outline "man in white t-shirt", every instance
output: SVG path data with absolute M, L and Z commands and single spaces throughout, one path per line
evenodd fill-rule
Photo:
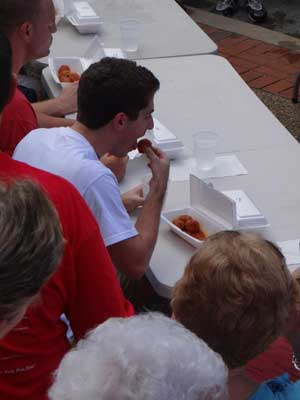
M 168 180 L 169 170 L 169 161 L 166 155 L 158 149 L 146 148 L 146 154 L 152 174 L 149 193 L 144 200 L 140 188 L 130 191 L 122 199 L 116 178 L 111 171 L 99 161 L 99 157 L 107 153 L 117 157 L 123 157 L 136 146 L 138 138 L 143 136 L 147 129 L 153 129 L 152 114 L 154 110 L 153 102 L 155 93 L 159 88 L 159 81 L 150 71 L 129 60 L 110 58 L 106 58 L 92 65 L 83 74 L 80 81 L 78 93 L 78 116 L 74 126 L 66 128 L 39 129 L 31 132 L 20 142 L 15 151 L 14 158 L 34 166 L 64 177 L 76 186 L 90 207 L 99 224 L 106 245 L 117 269 L 131 278 L 140 278 L 148 267 L 157 237 L 161 210 Z M 142 207 L 134 227 L 127 213 L 142 205 Z

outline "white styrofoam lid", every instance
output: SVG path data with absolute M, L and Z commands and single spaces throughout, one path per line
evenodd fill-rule
M 177 140 L 176 136 L 158 120 L 155 118 L 153 118 L 154 126 L 152 130 L 153 137 L 154 137 L 156 141 L 172 141 Z
M 268 225 L 268 221 L 254 203 L 243 190 L 229 190 L 227 191 L 223 191 L 223 194 L 230 198 L 235 202 L 236 206 L 236 217 L 237 225 L 241 228 L 245 227 L 266 226 Z
M 192 207 L 204 211 L 208 215 L 215 219 L 219 221 L 224 225 L 229 225 L 228 229 L 236 227 L 236 205 L 234 201 L 225 195 L 221 192 L 215 189 L 210 185 L 206 183 L 195 175 L 190 174 L 190 202 Z
M 72 7 L 74 11 L 74 16 L 76 20 L 79 24 L 83 24 L 98 23 L 100 22 L 100 18 L 89 3 L 85 1 L 77 1 L 73 3 Z
M 165 151 L 169 150 L 178 149 L 183 149 L 184 147 L 183 143 L 167 128 L 159 121 L 155 118 L 153 118 L 154 126 L 152 130 L 147 131 L 147 135 L 146 135 L 154 144 L 155 145 Z
M 96 34 L 95 36 L 91 41 L 84 55 L 85 58 L 90 59 L 96 62 L 97 60 L 98 62 L 101 58 L 105 57 L 105 53 L 99 37 Z
M 97 16 L 96 12 L 94 10 L 91 6 L 87 1 L 74 1 L 73 4 L 75 10 L 78 16 L 78 17 L 82 17 L 84 18 L 89 17 L 93 17 Z

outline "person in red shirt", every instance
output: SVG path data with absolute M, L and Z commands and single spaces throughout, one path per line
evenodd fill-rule
M 8 182 L 7 177 L 0 172 L 0 338 L 4 337 L 22 318 L 27 308 L 35 299 L 41 287 L 50 277 L 54 272 L 60 261 L 63 253 L 64 244 L 60 225 L 56 211 L 40 186 L 27 179 L 19 179 Z M 0 58 L 1 72 L 4 79 L 1 83 L 0 100 L 0 121 L 1 119 L 1 112 L 10 95 L 12 87 L 10 82 L 11 70 L 11 51 L 8 40 L 0 34 Z
M 47 399 L 47 391 L 52 382 L 52 374 L 71 345 L 66 336 L 67 328 L 60 315 L 65 314 L 70 323 L 76 342 L 89 330 L 111 317 L 125 317 L 133 315 L 134 311 L 131 305 L 123 296 L 115 271 L 100 234 L 98 226 L 84 201 L 75 188 L 64 179 L 13 160 L 6 154 L 0 152 L 0 169 L 2 178 L 9 182 L 24 177 L 40 184 L 56 207 L 59 216 L 65 242 L 63 258 L 56 272 L 42 289 L 38 301 L 28 309 L 23 319 L 0 343 L 0 400 L 9 400 L 26 399 L 35 400 Z M 10 81 L 9 75 L 5 76 L 1 67 L 0 83 Z M 5 39 L 0 33 L 0 39 Z
M 33 130 L 38 128 L 38 123 L 36 115 L 30 103 L 19 89 L 16 89 L 13 97 L 9 104 L 6 106 L 2 116 L 2 121 L 0 127 L 0 149 L 11 156 L 16 146 L 26 134 Z
M 15 75 L 19 73 L 21 67 L 30 61 L 35 60 L 48 55 L 50 46 L 52 42 L 52 35 L 56 32 L 55 15 L 55 10 L 52 0 L 32 0 L 28 1 L 20 0 L 1 0 L 0 5 L 0 23 L 1 31 L 4 32 L 9 39 L 13 50 L 13 63 L 12 67 Z M 24 136 L 32 130 L 39 127 L 70 126 L 74 121 L 63 118 L 67 114 L 77 110 L 77 83 L 66 88 L 62 91 L 61 95 L 54 99 L 31 104 L 23 94 L 17 89 L 14 96 L 9 104 L 4 111 L 3 116 L 3 121 L 0 127 L 0 150 L 4 151 L 11 154 L 18 143 Z

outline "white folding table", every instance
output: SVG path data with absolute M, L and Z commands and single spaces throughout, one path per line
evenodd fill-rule
M 296 141 L 263 103 L 259 99 L 236 72 L 225 58 L 214 55 L 204 55 L 200 56 L 191 56 L 145 60 L 136 61 L 151 70 L 159 79 L 161 83 L 161 87 L 155 97 L 155 116 L 175 134 L 192 152 L 193 146 L 193 134 L 200 130 L 211 130 L 218 133 L 220 137 L 217 151 L 222 153 L 276 147 L 288 144 L 295 145 Z M 62 89 L 52 79 L 49 69 L 45 68 L 43 72 L 43 83 L 50 97 L 56 97 Z
M 130 17 L 138 19 L 141 23 L 142 27 L 139 50 L 135 53 L 128 53 L 127 57 L 134 59 L 141 59 L 200 54 L 209 54 L 217 52 L 217 45 L 202 30 L 181 8 L 174 0 L 89 0 L 90 3 L 104 21 L 103 25 L 99 33 L 101 41 L 105 47 L 121 47 L 121 38 L 119 24 L 121 19 Z M 54 37 L 50 52 L 50 56 L 77 56 L 82 57 L 94 35 L 85 35 L 79 34 L 73 26 L 65 20 L 61 20 L 58 25 L 58 30 Z M 47 63 L 47 57 L 40 60 Z
M 263 232 L 267 237 L 276 241 L 295 239 L 300 237 L 300 191 L 299 180 L 300 148 L 298 143 L 286 129 L 243 81 L 225 58 L 214 55 L 203 55 L 143 60 L 137 61 L 153 71 L 161 82 L 161 88 L 155 98 L 155 116 L 175 134 L 186 146 L 185 156 L 191 156 L 193 146 L 192 135 L 199 130 L 208 129 L 219 133 L 221 138 L 218 147 L 218 153 L 235 153 L 248 171 L 248 175 L 209 179 L 218 190 L 242 189 L 250 196 L 271 224 L 271 228 Z M 162 296 L 169 297 L 171 289 L 182 274 L 185 266 L 196 249 L 172 233 L 165 223 L 161 222 L 158 239 L 147 275 L 156 291 Z M 172 181 L 169 186 L 164 209 L 180 208 L 188 205 L 189 199 L 188 181 Z M 141 158 L 129 162 L 127 173 L 121 185 L 121 190 L 125 191 L 140 183 L 144 175 L 149 174 L 145 159 Z M 51 95 L 57 95 L 60 89 L 52 81 L 47 68 L 43 76 Z

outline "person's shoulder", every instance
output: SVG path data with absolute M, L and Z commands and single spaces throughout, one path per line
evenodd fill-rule
M 45 191 L 49 198 L 53 203 L 57 209 L 62 223 L 65 229 L 68 228 L 73 227 L 72 231 L 76 230 L 79 234 L 83 234 L 86 230 L 93 229 L 93 230 L 97 228 L 97 224 L 92 217 L 89 209 L 86 203 L 77 189 L 67 180 L 60 176 L 23 164 L 23 168 L 25 175 L 29 175 L 33 179 L 37 181 Z M 86 229 L 81 229 L 83 224 Z
M 28 105 L 31 109 L 31 105 L 29 101 L 23 93 L 17 88 L 16 88 L 15 92 L 11 100 L 6 106 L 4 109 L 3 113 L 4 115 L 15 110 L 17 110 L 18 113 L 22 112 L 22 110 L 25 106 L 27 109 Z

